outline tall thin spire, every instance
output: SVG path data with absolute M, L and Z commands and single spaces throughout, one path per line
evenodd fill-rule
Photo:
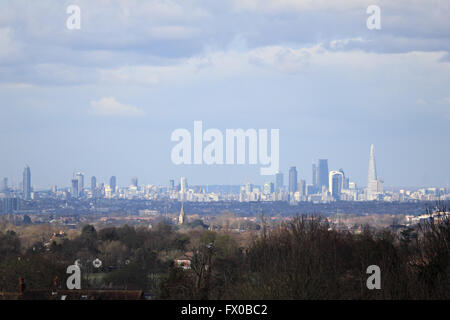
M 183 201 L 181 208 L 178 220 L 178 223 L 181 225 L 185 223 L 186 221 L 184 209 L 184 203 Z
M 373 143 L 370 147 L 369 163 L 368 174 L 367 192 L 366 196 L 366 200 L 376 200 L 381 193 L 382 195 L 383 189 L 383 183 L 380 179 L 379 181 L 378 178 L 376 168 L 375 159 L 374 146 Z
M 369 161 L 368 174 L 368 184 L 370 184 L 370 181 L 377 180 L 377 176 L 375 160 L 374 146 L 375 145 L 371 144 L 370 149 Z

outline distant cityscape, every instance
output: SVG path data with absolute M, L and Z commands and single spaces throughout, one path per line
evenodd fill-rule
M 54 186 L 50 190 L 42 191 L 33 191 L 31 180 L 31 170 L 29 166 L 24 167 L 22 188 L 11 188 L 8 184 L 8 180 L 4 177 L 0 190 L 0 197 L 1 213 L 11 213 L 20 211 L 20 201 L 43 200 L 108 199 L 147 200 L 166 200 L 184 202 L 214 202 L 225 201 L 248 202 L 285 202 L 291 205 L 307 202 L 317 204 L 324 204 L 343 201 L 373 201 L 390 202 L 443 201 L 450 200 L 450 195 L 447 187 L 418 188 L 413 190 L 400 189 L 395 191 L 389 191 L 383 190 L 383 182 L 377 175 L 374 146 L 370 145 L 367 187 L 360 187 L 347 176 L 342 168 L 338 170 L 328 170 L 328 159 L 318 159 L 317 163 L 312 163 L 312 183 L 308 185 L 304 179 L 298 179 L 298 174 L 295 166 L 291 167 L 288 174 L 288 185 L 284 185 L 284 176 L 283 172 L 277 172 L 273 181 L 269 181 L 260 186 L 249 183 L 239 186 L 226 185 L 200 186 L 190 186 L 186 177 L 181 177 L 177 185 L 174 179 L 169 180 L 168 186 L 148 185 L 139 185 L 138 177 L 133 177 L 128 187 L 119 187 L 116 176 L 111 177 L 108 184 L 98 183 L 95 176 L 90 177 L 90 187 L 86 186 L 84 173 L 76 172 L 70 182 L 70 186 L 61 188 Z

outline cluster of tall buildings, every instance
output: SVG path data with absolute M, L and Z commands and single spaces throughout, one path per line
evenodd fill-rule
M 19 208 L 19 199 L 17 195 L 21 195 L 22 199 L 27 200 L 27 201 L 32 199 L 31 175 L 31 171 L 28 165 L 24 169 L 22 177 L 22 190 L 18 192 L 9 188 L 7 178 L 3 178 L 0 187 L 0 213 L 11 213 L 17 211 Z
M 369 154 L 367 188 L 359 188 L 351 181 L 342 168 L 338 170 L 329 170 L 328 159 L 319 159 L 312 164 L 312 174 L 311 183 L 307 184 L 305 179 L 301 178 L 295 166 L 290 167 L 286 186 L 283 173 L 278 171 L 274 177 L 274 181 L 269 181 L 260 186 L 255 186 L 251 183 L 246 183 L 233 192 L 231 185 L 228 192 L 223 188 L 218 192 L 208 192 L 208 187 L 196 186 L 190 187 L 186 177 L 181 177 L 177 186 L 172 178 L 167 186 L 145 185 L 139 186 L 137 177 L 132 177 L 129 187 L 119 188 L 116 176 L 111 176 L 108 184 L 98 182 L 96 177 L 92 176 L 90 180 L 90 188 L 85 185 L 85 175 L 81 172 L 74 172 L 69 187 L 58 190 L 55 185 L 51 191 L 33 192 L 30 167 L 26 166 L 23 171 L 22 184 L 18 189 L 12 189 L 8 187 L 8 179 L 4 178 L 0 184 L 0 199 L 15 199 L 16 202 L 8 200 L 2 206 L 9 208 L 17 203 L 17 197 L 27 201 L 41 197 L 49 197 L 81 199 L 86 198 L 149 199 L 167 199 L 183 201 L 234 201 L 287 201 L 294 203 L 303 201 L 316 202 L 327 202 L 339 200 L 348 201 L 382 200 L 387 201 L 396 201 L 446 199 L 449 190 L 433 188 L 421 189 L 416 191 L 404 190 L 397 192 L 383 190 L 383 181 L 378 178 L 375 157 L 374 145 L 370 145 Z
M 312 164 L 312 184 L 306 184 L 306 181 L 298 178 L 298 172 L 295 166 L 291 166 L 289 170 L 287 192 L 290 198 L 294 194 L 298 193 L 302 196 L 321 193 L 325 190 L 332 190 L 337 188 L 336 183 L 338 178 L 332 178 L 336 175 L 336 171 L 328 171 L 328 159 L 318 159 L 317 163 Z M 275 175 L 275 191 L 280 192 L 284 191 L 283 178 L 283 173 L 277 172 Z M 341 190 L 345 180 L 343 176 L 343 170 L 338 171 L 342 174 L 339 190 Z
M 90 188 L 85 188 L 84 181 L 84 174 L 80 172 L 76 172 L 73 177 L 71 181 L 70 194 L 72 198 L 82 198 L 86 196 L 93 197 L 103 197 L 110 198 L 116 193 L 117 189 L 117 180 L 116 176 L 111 176 L 109 180 L 109 184 L 102 183 L 99 185 L 97 185 L 97 178 L 94 176 L 91 177 L 91 181 Z M 135 176 L 132 180 L 132 186 L 137 187 L 138 180 Z
M 375 159 L 374 146 L 371 144 L 369 156 L 369 165 L 368 182 L 367 187 L 362 194 L 358 191 L 354 182 L 350 182 L 349 178 L 342 168 L 338 170 L 329 170 L 328 159 L 318 159 L 312 166 L 312 179 L 311 184 L 306 184 L 305 179 L 299 179 L 299 175 L 295 166 L 290 167 L 289 172 L 287 190 L 285 190 L 283 183 L 283 173 L 279 172 L 275 173 L 275 183 L 274 192 L 279 194 L 275 200 L 285 200 L 286 197 L 288 201 L 321 201 L 344 200 L 378 200 L 383 193 L 382 181 L 377 178 Z M 264 191 L 270 188 L 264 187 Z

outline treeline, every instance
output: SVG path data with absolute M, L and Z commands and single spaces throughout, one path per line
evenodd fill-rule
M 360 235 L 335 231 L 326 220 L 302 216 L 261 236 L 246 250 L 238 249 L 230 238 L 226 243 L 214 243 L 214 234 L 209 235 L 195 253 L 192 262 L 192 271 L 187 272 L 178 268 L 172 268 L 165 280 L 160 283 L 160 298 L 165 299 L 450 299 L 449 275 L 450 271 L 449 257 L 450 231 L 448 218 L 439 224 L 430 222 L 421 224 L 415 229 L 406 229 L 398 235 L 389 230 L 375 231 L 366 226 Z M 381 290 L 368 290 L 366 283 L 369 276 L 366 272 L 369 265 L 378 265 L 381 270 Z
M 269 230 L 262 228 L 259 236 L 246 247 L 242 247 L 234 234 L 200 229 L 183 232 L 176 231 L 175 227 L 162 223 L 151 229 L 140 227 L 111 227 L 97 230 L 91 225 L 84 226 L 79 235 L 71 240 L 64 238 L 47 243 L 40 241 L 25 249 L 21 247 L 20 237 L 12 231 L 0 234 L 0 292 L 17 292 L 19 276 L 24 278 L 27 288 L 47 290 L 55 286 L 55 277 L 58 277 L 57 288 L 65 288 L 66 268 L 77 260 L 82 265 L 82 288 L 139 289 L 153 293 L 155 299 L 449 299 L 449 265 L 450 224 L 448 218 L 438 223 L 426 222 L 398 233 L 388 230 L 376 230 L 366 227 L 358 234 L 337 231 L 325 220 L 319 217 L 301 216 L 290 222 Z M 369 276 L 366 271 L 369 265 L 378 265 L 381 271 L 381 289 L 369 290 L 365 284 Z M 182 269 L 173 261 L 190 251 L 191 262 L 190 269 Z M 91 262 L 98 257 L 102 262 L 101 268 L 95 268 Z
M 19 235 L 12 231 L 8 231 L 4 234 L 0 233 L 0 292 L 16 292 L 18 288 L 18 277 L 24 278 L 27 288 L 44 290 L 53 288 L 56 276 L 58 280 L 57 288 L 66 288 L 65 280 L 67 279 L 66 269 L 76 261 L 81 267 L 83 289 L 94 288 L 137 289 L 152 291 L 159 276 L 166 273 L 172 262 L 172 258 L 185 252 L 188 239 L 185 235 L 176 232 L 171 226 L 161 223 L 152 230 L 142 227 L 135 228 L 130 226 L 102 228 L 98 231 L 91 225 L 83 226 L 80 235 L 71 240 L 65 237 L 57 238 L 50 241 L 45 240 L 37 242 L 27 248 L 22 248 Z M 95 268 L 92 262 L 97 258 L 102 261 L 101 268 Z

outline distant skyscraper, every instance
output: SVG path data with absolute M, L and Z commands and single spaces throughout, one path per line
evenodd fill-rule
M 304 180 L 300 180 L 299 185 L 298 183 L 299 188 L 299 191 L 301 196 L 305 196 L 306 194 L 306 181 Z
M 23 177 L 23 195 L 25 200 L 30 200 L 31 198 L 31 172 L 29 166 L 28 166 L 24 168 Z
M 372 145 L 371 143 L 370 150 L 369 158 L 368 177 L 368 182 L 372 181 L 373 180 L 377 180 L 377 176 L 375 160 L 374 147 L 373 143 Z
M 345 190 L 349 189 L 349 178 L 347 177 L 346 176 L 343 169 L 342 168 L 338 171 L 341 172 L 343 175 L 343 180 L 342 189 L 347 189 Z
M 272 194 L 274 191 L 274 183 L 270 182 L 266 182 L 263 187 L 263 193 L 267 195 L 270 194 Z
M 138 177 L 133 177 L 131 181 L 131 185 L 137 187 L 138 187 Z
M 110 179 L 110 185 L 111 193 L 115 193 L 116 192 L 117 182 L 116 176 L 112 176 Z
M 375 158 L 374 146 L 373 143 L 370 147 L 369 162 L 368 173 L 367 196 L 367 200 L 372 200 L 376 199 L 378 194 L 383 192 L 382 181 L 378 180 L 376 167 Z
M 97 186 L 97 181 L 95 176 L 92 176 L 91 179 L 91 191 L 94 192 L 96 190 Z
M 317 167 L 315 163 L 313 163 L 312 166 L 312 184 L 315 188 L 317 185 Z
M 337 200 L 339 200 L 342 189 L 343 182 L 343 178 L 344 176 L 342 172 L 338 171 L 330 171 L 329 174 L 329 191 L 333 197 Z
M 289 173 L 289 193 L 295 193 L 297 190 L 298 185 L 297 184 L 297 171 L 295 166 L 294 166 L 290 168 Z
M 171 191 L 175 189 L 175 187 L 174 180 L 170 179 L 172 180 L 169 180 L 169 191 Z
M 180 182 L 180 191 L 183 193 L 187 192 L 188 185 L 187 182 L 187 178 L 183 177 L 181 177 Z
M 311 195 L 315 193 L 315 187 L 312 185 L 307 185 L 306 188 L 306 195 Z
M 79 172 L 78 171 L 75 175 L 74 179 L 78 180 L 78 196 L 76 197 L 81 197 L 83 195 L 84 187 L 84 177 L 83 173 Z
M 328 160 L 326 159 L 319 159 L 318 161 L 317 174 L 317 184 L 319 188 L 319 191 L 321 191 L 323 186 L 325 186 L 327 190 L 329 187 L 329 177 L 328 164 Z
M 78 198 L 79 196 L 79 180 L 77 179 L 72 179 L 71 182 L 71 196 L 74 198 Z
M 277 171 L 275 175 L 275 191 L 278 192 L 283 189 L 283 174 L 279 171 Z
M 0 198 L 0 213 L 6 213 L 4 214 L 14 213 L 14 211 L 19 209 L 19 202 L 17 198 L 13 197 L 6 197 L 4 198 Z

